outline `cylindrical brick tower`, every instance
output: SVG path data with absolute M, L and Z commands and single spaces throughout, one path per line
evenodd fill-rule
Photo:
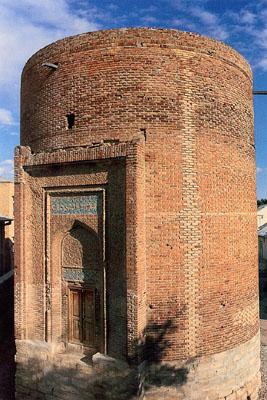
M 145 361 L 147 382 L 143 391 L 146 399 L 227 400 L 256 400 L 260 382 L 259 367 L 259 336 L 255 172 L 251 70 L 246 61 L 235 51 L 224 44 L 199 35 L 172 30 L 138 28 L 94 32 L 63 39 L 39 51 L 27 62 L 22 75 L 21 110 L 21 145 L 16 152 L 16 190 L 15 201 L 16 223 L 16 327 L 19 388 L 28 382 L 29 359 L 35 359 L 35 368 L 46 360 L 47 365 L 57 367 L 59 354 L 98 352 L 128 361 L 133 358 Z M 77 399 L 82 399 L 90 389 L 81 385 Z M 49 385 L 43 372 L 39 392 Z

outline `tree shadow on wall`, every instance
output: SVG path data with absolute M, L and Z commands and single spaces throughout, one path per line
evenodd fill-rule
M 143 343 L 137 345 L 137 351 L 139 354 L 139 362 L 142 361 L 141 367 L 143 370 L 143 377 L 140 373 L 144 385 L 143 389 L 147 389 L 151 386 L 180 386 L 187 381 L 187 368 L 178 368 L 162 363 L 166 351 L 170 346 L 170 342 L 166 335 L 173 332 L 176 329 L 171 320 L 167 320 L 164 324 L 152 323 L 148 324 L 144 331 L 143 338 Z
M 25 369 L 27 376 L 32 375 L 32 384 L 31 399 L 41 399 L 40 395 L 40 391 L 56 398 L 63 399 L 68 394 L 67 398 L 83 400 L 132 400 L 142 398 L 145 391 L 152 387 L 178 388 L 186 382 L 188 371 L 186 367 L 182 368 L 178 368 L 169 364 L 162 364 L 163 356 L 170 345 L 167 335 L 175 328 L 169 320 L 162 324 L 152 323 L 148 324 L 142 336 L 135 345 L 133 355 L 128 363 L 99 355 L 93 356 L 93 363 L 91 357 L 83 357 L 81 360 L 84 367 L 76 364 L 76 368 L 69 368 L 63 367 L 63 362 L 56 363 L 60 360 L 55 360 L 53 368 L 46 367 L 46 373 L 43 373 L 43 367 L 40 369 L 40 362 L 36 359 L 32 359 L 28 361 L 27 365 L 17 367 Z M 24 396 L 20 399 L 28 398 Z M 20 390 L 24 388 L 20 386 Z

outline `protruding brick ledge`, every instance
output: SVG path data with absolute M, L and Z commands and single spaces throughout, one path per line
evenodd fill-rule
M 135 144 L 138 143 L 138 140 L 125 143 L 116 143 L 112 144 L 100 143 L 96 145 L 92 145 L 75 147 L 70 148 L 44 152 L 33 154 L 32 155 L 30 147 L 22 146 L 17 146 L 15 156 L 21 155 L 23 160 L 22 163 L 23 166 L 30 166 L 63 163 L 82 161 L 91 161 L 99 159 L 106 159 L 127 156 L 127 150 Z

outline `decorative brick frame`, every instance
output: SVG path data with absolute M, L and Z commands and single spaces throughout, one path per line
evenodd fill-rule
M 21 146 L 16 149 L 15 160 L 15 182 L 16 200 L 15 207 L 16 229 L 15 286 L 15 293 L 16 303 L 15 307 L 16 321 L 16 339 L 30 339 L 27 335 L 27 314 L 25 278 L 25 251 L 24 218 L 26 205 L 24 196 L 27 185 L 26 175 L 30 171 L 52 165 L 67 163 L 102 162 L 109 159 L 120 158 L 125 159 L 126 179 L 125 205 L 126 209 L 126 260 L 127 282 L 127 339 L 128 357 L 132 354 L 137 338 L 141 335 L 146 323 L 145 308 L 145 250 L 143 197 L 144 183 L 144 140 L 137 140 L 132 142 L 107 145 L 103 145 L 96 147 L 90 146 L 46 153 L 31 154 L 30 148 Z M 46 200 L 50 193 L 76 191 L 80 192 L 103 191 L 102 187 L 96 188 L 82 188 L 78 187 L 67 188 L 43 188 L 43 212 L 47 207 Z M 52 328 L 45 327 L 45 318 L 43 314 L 44 326 L 43 336 L 39 340 L 54 340 L 50 333 Z M 46 282 L 46 302 L 49 295 L 49 282 Z M 58 298 L 52 303 L 57 303 Z

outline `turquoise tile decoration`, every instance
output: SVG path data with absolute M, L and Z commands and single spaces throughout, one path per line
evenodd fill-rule
M 95 285 L 100 282 L 99 281 L 99 271 L 79 268 L 73 267 L 75 268 L 63 268 L 63 276 L 64 280 L 68 281 L 85 282 L 90 284 Z
M 100 207 L 99 196 L 94 194 L 90 195 L 75 195 L 63 196 L 51 197 L 51 206 L 53 215 L 96 215 L 100 214 Z

